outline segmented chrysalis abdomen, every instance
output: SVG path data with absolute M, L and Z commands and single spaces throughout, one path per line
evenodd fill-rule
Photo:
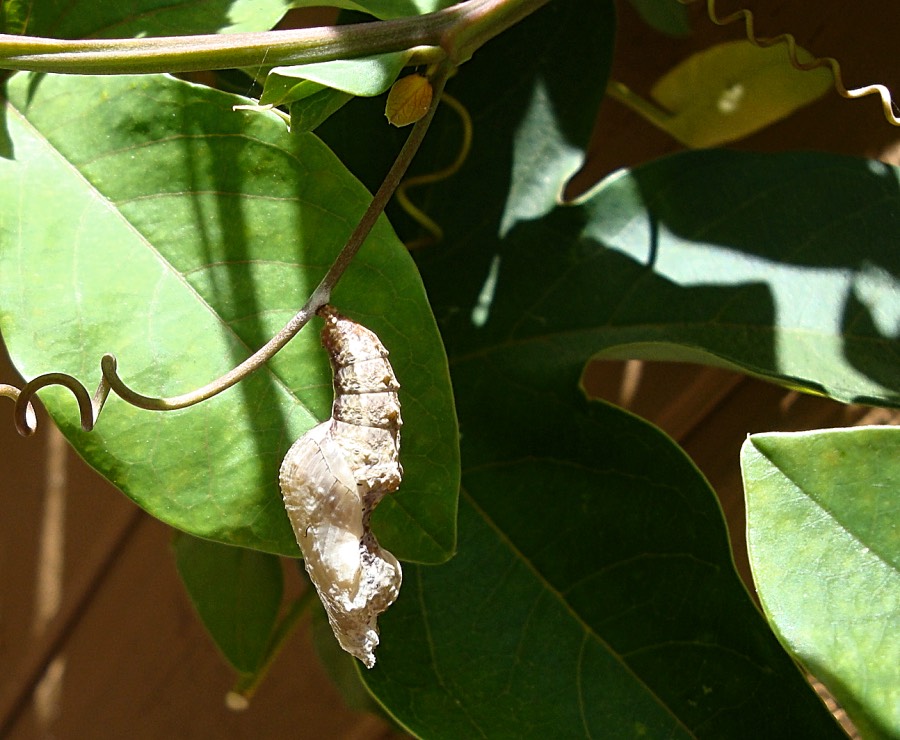
M 388 361 L 388 352 L 374 333 L 327 306 L 319 311 L 325 322 L 321 338 L 331 360 L 334 388 L 333 417 L 305 433 L 289 450 L 281 466 L 280 484 L 288 514 L 304 556 L 305 566 L 325 608 L 333 630 L 342 647 L 371 668 L 375 663 L 374 650 L 378 643 L 377 617 L 397 598 L 402 578 L 400 564 L 392 554 L 380 547 L 369 527 L 370 514 L 384 495 L 398 489 L 403 474 L 399 461 L 401 415 L 398 395 L 399 385 Z

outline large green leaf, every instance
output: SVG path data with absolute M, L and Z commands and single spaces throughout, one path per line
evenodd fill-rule
M 101 354 L 116 352 L 124 380 L 145 394 L 174 395 L 204 384 L 236 365 L 280 328 L 300 306 L 331 262 L 370 198 L 321 142 L 312 135 L 291 136 L 275 116 L 232 112 L 232 104 L 245 100 L 165 77 L 49 77 L 29 101 L 27 76 L 12 80 L 7 111 L 17 159 L 0 161 L 0 327 L 17 367 L 27 378 L 50 371 L 70 372 L 87 385 L 97 383 Z M 156 517 L 203 538 L 297 556 L 298 552 L 278 491 L 277 474 L 282 456 L 295 438 L 330 413 L 330 370 L 317 338 L 318 320 L 289 344 L 264 370 L 200 406 L 169 413 L 144 412 L 111 397 L 93 433 L 81 432 L 71 395 L 54 387 L 41 394 L 54 418 L 87 461 Z M 385 500 L 374 517 L 382 542 L 403 559 L 440 562 L 454 550 L 459 445 L 445 356 L 415 266 L 383 218 L 334 293 L 333 303 L 375 330 L 389 350 L 400 383 L 405 425 L 401 458 L 406 474 L 401 491 Z
M 760 434 L 751 436 L 742 447 L 742 464 L 747 500 L 749 554 L 754 577 L 763 606 L 783 645 L 827 685 L 866 737 L 900 737 L 900 534 L 900 427 L 868 427 L 787 434 Z
M 714 151 L 683 154 L 610 176 L 578 207 L 557 210 L 542 220 L 525 224 L 499 241 L 483 209 L 465 218 L 487 225 L 477 231 L 460 229 L 455 197 L 443 194 L 437 217 L 453 247 L 423 256 L 421 262 L 437 314 L 454 353 L 468 353 L 495 342 L 550 341 L 554 355 L 563 358 L 587 340 L 604 356 L 693 361 L 725 366 L 843 401 L 900 405 L 900 168 L 852 158 L 807 154 L 761 155 Z M 430 276 L 451 275 L 464 283 L 451 295 L 447 282 Z
M 539 65 L 553 55 L 554 39 L 545 29 L 559 29 L 562 40 L 569 29 L 558 16 L 579 11 L 575 3 L 549 6 L 535 16 L 543 25 L 528 35 L 529 22 L 509 33 L 524 34 L 534 62 L 517 66 L 510 60 L 527 56 L 500 39 L 484 48 L 453 80 L 452 92 L 469 108 L 474 126 L 473 150 L 460 173 L 443 183 L 413 191 L 413 199 L 444 228 L 444 242 L 416 255 L 450 354 L 467 354 L 498 341 L 521 342 L 553 337 L 554 352 L 561 357 L 587 335 L 602 357 L 683 360 L 724 366 L 843 401 L 898 406 L 900 397 L 900 168 L 862 159 L 822 154 L 755 154 L 721 151 L 687 152 L 611 175 L 576 205 L 557 207 L 540 218 L 567 175 L 559 160 L 545 160 L 546 182 L 531 194 L 515 187 L 514 161 L 537 160 L 546 138 L 559 138 L 559 132 L 523 138 L 517 134 L 534 92 L 549 75 Z M 459 140 L 458 125 L 451 115 L 439 115 L 434 123 L 432 160 L 422 169 L 436 169 Z M 339 151 L 355 172 L 365 173 L 363 162 L 382 147 L 375 128 Z M 324 132 L 327 140 L 349 139 L 349 117 L 342 118 Z M 508 228 L 510 213 L 530 214 Z M 513 206 L 502 198 L 508 191 L 520 196 Z M 347 112 L 358 122 L 360 105 Z M 373 123 L 381 112 L 368 112 Z
M 288 0 L 189 0 L 185 2 L 173 3 L 168 0 L 120 0 L 116 2 L 98 2 L 94 0 L 25 0 L 17 10 L 17 15 L 27 18 L 20 32 L 33 36 L 60 38 L 123 38 L 135 36 L 163 36 L 212 33 L 261 31 L 271 29 L 293 4 Z
M 585 362 L 602 344 L 607 292 L 611 308 L 629 285 L 616 282 L 622 271 L 603 276 L 589 259 L 617 254 L 580 235 L 591 224 L 588 207 L 547 209 L 576 164 L 571 152 L 584 146 L 585 137 L 561 135 L 582 116 L 575 105 L 546 107 L 559 112 L 543 120 L 553 140 L 569 142 L 544 158 L 546 181 L 529 193 L 511 185 L 512 162 L 538 161 L 545 146 L 531 115 L 536 89 L 552 89 L 556 76 L 593 70 L 578 54 L 612 44 L 611 30 L 596 22 L 599 3 L 553 4 L 483 50 L 460 74 L 452 89 L 472 112 L 475 133 L 472 156 L 457 178 L 421 197 L 448 233 L 445 242 L 423 252 L 421 261 L 452 352 L 451 363 L 461 424 L 464 467 L 459 553 L 447 566 L 409 568 L 398 603 L 381 619 L 383 641 L 377 666 L 363 677 L 389 711 L 413 731 L 427 737 L 768 737 L 790 727 L 821 738 L 842 735 L 756 611 L 733 570 L 724 525 L 712 492 L 684 455 L 660 432 L 619 409 L 586 403 L 576 386 Z M 449 147 L 455 130 L 438 120 L 437 146 Z M 518 136 L 524 120 L 536 138 Z
M 179 574 L 202 621 L 225 658 L 238 672 L 251 673 L 259 669 L 267 657 L 281 603 L 283 581 L 281 561 L 275 556 L 242 548 L 230 547 L 179 533 L 174 542 L 174 550 Z
M 560 375 L 554 388 L 533 369 L 543 365 L 541 349 L 499 348 L 488 356 L 453 365 L 463 428 L 464 468 L 458 555 L 447 565 L 407 569 L 402 597 L 382 618 L 378 665 L 363 678 L 396 719 L 421 737 L 680 737 L 747 738 L 773 737 L 791 731 L 818 738 L 843 736 L 754 607 L 733 568 L 725 528 L 712 491 L 681 451 L 666 436 L 626 412 L 577 398 L 576 372 Z

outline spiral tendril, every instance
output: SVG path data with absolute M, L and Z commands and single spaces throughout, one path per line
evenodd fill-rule
M 407 248 L 411 250 L 430 245 L 443 239 L 443 229 L 420 208 L 411 201 L 407 192 L 408 189 L 436 183 L 444 180 L 455 174 L 465 162 L 471 149 L 473 128 L 471 117 L 463 104 L 448 93 L 444 93 L 441 102 L 445 103 L 458 115 L 462 129 L 462 137 L 459 150 L 453 162 L 437 171 L 408 178 L 401 183 L 395 194 L 395 199 L 403 210 L 423 228 L 428 232 L 427 236 L 406 243 Z
M 856 99 L 871 95 L 880 95 L 884 117 L 892 126 L 900 126 L 900 118 L 894 113 L 898 108 L 892 99 L 889 89 L 882 84 L 874 84 L 852 89 L 848 89 L 843 81 L 840 65 L 836 59 L 831 57 L 816 57 L 806 63 L 799 59 L 795 37 L 789 33 L 784 33 L 774 37 L 759 37 L 755 34 L 753 13 L 747 9 L 740 9 L 723 17 L 719 16 L 715 8 L 716 0 L 706 0 L 707 15 L 715 25 L 723 26 L 743 20 L 746 38 L 758 48 L 765 48 L 780 44 L 786 45 L 790 65 L 801 71 L 809 71 L 826 66 L 831 70 L 834 80 L 834 89 L 845 99 Z M 701 0 L 678 0 L 684 5 L 693 4 Z

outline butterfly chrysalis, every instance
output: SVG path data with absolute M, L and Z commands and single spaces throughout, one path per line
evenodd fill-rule
M 280 469 L 280 483 L 285 505 L 304 557 L 306 570 L 320 597 L 333 630 L 342 648 L 361 660 L 370 669 L 375 663 L 374 649 L 379 644 L 377 618 L 396 599 L 403 578 L 397 558 L 380 547 L 369 527 L 370 514 L 385 494 L 395 491 L 400 485 L 402 474 L 399 457 L 401 419 L 398 395 L 399 386 L 382 343 L 374 333 L 327 306 L 318 312 L 326 319 L 321 338 L 330 358 L 333 374 L 334 396 L 331 418 L 308 431 L 288 451 Z

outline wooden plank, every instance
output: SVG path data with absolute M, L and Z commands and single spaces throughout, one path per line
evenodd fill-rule
M 28 440 L 17 435 L 12 423 L 12 404 L 4 400 L 1 408 L 9 415 L 0 415 L 0 440 L 4 469 L 0 484 L 0 665 L 5 666 L 0 681 L 0 736 L 23 706 L 53 658 L 56 649 L 85 604 L 111 556 L 126 538 L 139 510 L 89 468 L 72 451 L 42 412 L 37 433 Z M 13 381 L 15 375 L 4 354 L 0 359 L 0 379 Z
M 27 738 L 50 733 L 64 737 L 96 737 L 100 727 L 104 737 L 154 738 L 257 737 L 332 738 L 385 738 L 389 729 L 378 717 L 350 712 L 325 674 L 310 644 L 308 619 L 285 648 L 246 711 L 236 713 L 226 708 L 225 699 L 234 679 L 198 621 L 179 582 L 169 548 L 170 528 L 144 516 L 129 547 L 123 552 L 58 655 L 64 676 L 59 696 L 59 720 L 50 727 L 40 726 L 31 704 L 9 736 Z
M 709 414 L 743 380 L 743 376 L 722 370 L 684 363 L 631 361 L 617 362 L 596 361 L 589 364 L 581 381 L 589 397 L 601 398 L 628 410 L 655 424 L 676 440 L 683 437 Z

